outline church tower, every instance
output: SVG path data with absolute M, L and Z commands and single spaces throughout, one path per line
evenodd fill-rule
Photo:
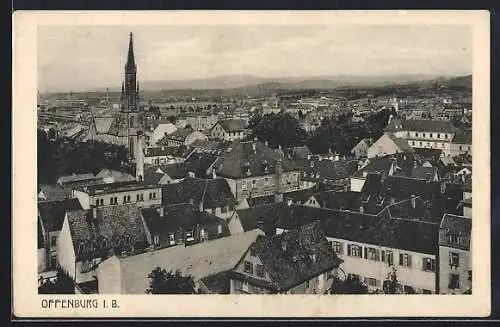
M 128 50 L 127 61 L 125 65 L 125 79 L 122 84 L 121 107 L 122 112 L 138 112 L 138 100 L 139 96 L 138 91 L 139 91 L 137 79 L 136 77 L 137 73 L 137 67 L 135 61 L 133 43 L 133 36 L 130 32 L 129 41 L 129 45 Z

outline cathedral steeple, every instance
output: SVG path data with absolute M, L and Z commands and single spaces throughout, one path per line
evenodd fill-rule
M 137 69 L 135 61 L 133 43 L 133 36 L 130 32 L 129 39 L 129 44 L 127 57 L 127 61 L 124 68 L 125 72 L 125 77 L 122 94 L 123 92 L 122 105 L 123 111 L 129 112 L 133 112 L 137 111 L 138 87 L 137 83 L 136 78 Z

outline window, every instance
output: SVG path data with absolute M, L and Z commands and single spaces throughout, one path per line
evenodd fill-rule
M 154 243 L 157 247 L 160 243 L 160 240 L 158 235 L 155 235 L 154 238 Z
M 426 137 L 426 133 L 423 133 L 423 137 L 425 138 Z
M 136 201 L 139 202 L 140 200 L 140 194 L 137 194 L 136 197 Z
M 144 197 L 142 193 L 140 195 L 140 201 L 144 201 Z
M 114 204 L 114 199 L 112 196 L 109 200 L 109 204 L 112 205 Z
M 152 193 L 149 193 L 149 200 L 153 199 L 152 198 Z
M 380 261 L 380 254 L 379 250 L 378 250 L 374 248 L 368 248 L 367 252 L 367 259 L 372 260 Z
M 260 264 L 257 264 L 256 267 L 256 276 L 263 278 L 265 275 L 265 273 L 264 266 Z
M 439 132 L 437 135 L 438 138 L 441 138 L 441 134 Z
M 174 234 L 170 234 L 169 237 L 169 243 L 170 245 L 174 245 L 175 243 L 175 236 Z
M 98 206 L 99 206 L 99 199 L 96 199 L 96 201 L 95 205 Z
M 252 180 L 252 187 L 253 189 L 256 185 L 256 180 Z
M 310 284 L 308 279 L 305 283 L 305 288 L 308 289 L 310 285 Z
M 52 236 L 51 239 L 51 246 L 54 247 L 57 245 L 57 238 L 56 236 Z
M 360 281 L 360 276 L 356 274 L 353 274 L 349 273 L 348 275 L 348 279 L 353 280 Z
M 244 264 L 244 272 L 249 274 L 253 274 L 253 264 L 251 262 L 247 261 L 245 261 Z
M 217 232 L 219 235 L 222 234 L 222 225 L 218 225 L 217 228 Z
M 449 243 L 451 244 L 460 245 L 461 237 L 455 234 L 449 234 Z
M 422 267 L 424 271 L 429 271 L 434 272 L 435 270 L 435 260 L 431 258 L 423 258 L 423 267 Z
M 399 265 L 404 267 L 411 268 L 411 255 L 406 253 L 400 253 L 399 258 Z
M 369 286 L 375 287 L 379 286 L 379 280 L 378 280 L 374 278 L 365 277 L 364 279 L 365 283 Z
M 153 192 L 152 196 L 153 194 L 153 199 L 156 199 L 156 192 Z
M 194 241 L 193 232 L 191 231 L 187 231 L 185 235 L 186 235 L 186 241 Z
M 246 190 L 247 188 L 246 182 L 244 180 L 241 185 L 242 190 Z
M 415 136 L 418 137 L 419 135 L 418 131 L 416 134 L 415 132 Z
M 451 273 L 450 276 L 450 282 L 448 288 L 451 289 L 456 289 L 460 288 L 459 278 L 459 274 Z
M 101 206 L 104 205 L 104 199 L 100 199 L 100 204 Z
M 430 133 L 430 138 L 433 138 L 433 133 Z
M 266 186 L 269 185 L 269 179 L 267 176 L 264 180 L 264 183 Z
M 454 252 L 450 252 L 449 257 L 449 262 L 450 266 L 459 267 L 459 254 Z
M 123 196 L 123 203 L 127 203 L 127 196 Z
M 131 200 L 131 199 L 130 195 L 127 195 L 127 202 L 130 202 Z
M 249 292 L 249 285 L 247 281 L 243 281 L 242 284 L 242 291 L 247 292 Z
M 332 247 L 335 253 L 339 255 L 343 255 L 343 246 L 342 242 L 334 241 L 332 243 Z
M 226 206 L 222 206 L 221 209 L 221 213 L 227 213 L 228 211 L 228 207 Z
M 349 244 L 348 247 L 348 254 L 349 256 L 358 257 L 362 257 L 362 249 L 361 247 L 357 245 L 353 245 Z

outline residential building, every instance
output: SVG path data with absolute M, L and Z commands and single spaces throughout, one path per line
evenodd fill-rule
M 224 119 L 218 121 L 212 128 L 210 133 L 212 138 L 218 139 L 226 141 L 231 141 L 243 139 L 247 136 L 247 122 L 242 119 Z
M 177 128 L 174 124 L 170 123 L 161 123 L 163 124 L 158 124 L 153 130 L 151 134 L 150 139 L 149 141 L 151 145 L 154 145 L 164 137 L 173 133 L 177 130 Z
M 220 119 L 218 115 L 199 115 L 195 116 L 182 117 L 182 119 L 178 119 L 176 125 L 177 128 L 184 128 L 190 125 L 192 129 L 196 131 L 203 131 L 212 128 L 218 121 Z
M 136 255 L 122 256 L 118 253 L 100 263 L 97 269 L 97 274 L 99 294 L 144 294 L 150 286 L 150 281 L 148 277 L 152 270 L 159 267 L 179 272 L 184 275 L 192 276 L 198 289 L 201 279 L 231 270 L 258 235 L 263 233 L 259 230 L 254 230 L 247 233 L 238 234 L 188 246 L 178 245 L 165 248 L 155 251 Z M 228 279 L 224 283 L 229 284 Z
M 166 205 L 190 203 L 201 211 L 216 215 L 218 217 L 225 219 L 229 219 L 234 213 L 236 205 L 236 200 L 227 181 L 222 178 L 209 179 L 187 178 L 178 183 L 170 184 L 162 186 L 162 203 Z
M 188 167 L 183 163 L 173 163 L 175 164 L 149 166 L 145 167 L 144 172 L 144 183 L 152 185 L 156 184 L 161 185 L 175 183 L 177 183 L 188 177 Z
M 411 152 L 413 151 L 412 148 L 405 139 L 396 137 L 393 133 L 384 133 L 381 137 L 370 146 L 367 151 L 367 157 L 370 158 L 389 155 L 398 153 Z
M 292 230 L 276 235 L 259 236 L 249 247 L 230 275 L 230 294 L 270 294 L 274 293 L 287 294 L 326 294 L 331 286 L 334 271 L 338 268 L 340 262 L 317 223 L 313 223 L 309 225 L 304 225 Z
M 333 160 L 327 159 L 319 159 L 311 157 L 311 159 L 307 161 L 307 165 L 301 169 L 301 180 L 315 183 L 326 184 L 340 190 L 349 190 L 350 178 L 358 169 L 358 161 L 355 160 L 341 159 L 336 155 Z
M 350 152 L 356 159 L 365 158 L 368 156 L 368 150 L 373 143 L 373 140 L 369 138 L 365 138 L 358 142 L 353 148 Z
M 215 168 L 217 175 L 226 179 L 237 201 L 240 201 L 248 197 L 254 197 L 271 194 L 288 192 L 300 189 L 300 166 L 293 161 L 289 159 L 260 142 L 241 142 L 235 141 L 220 157 Z
M 156 147 L 148 147 L 144 149 L 144 165 L 161 165 L 179 163 L 183 163 L 192 151 L 191 149 L 185 146 L 160 146 Z
M 196 130 L 191 127 L 184 128 L 178 128 L 176 131 L 169 135 L 164 136 L 162 139 L 157 142 L 159 145 L 166 146 L 188 146 L 197 140 L 207 140 L 208 138 L 206 135 Z
M 135 177 L 129 174 L 122 172 L 105 168 L 104 168 L 95 176 L 101 179 L 102 179 L 103 183 L 112 183 L 129 182 L 134 181 L 137 179 Z
M 104 260 L 114 254 L 124 255 L 143 252 L 149 246 L 139 208 L 134 204 L 127 204 L 113 206 L 95 207 L 91 209 L 70 211 L 66 213 L 57 244 L 58 260 L 60 267 L 74 280 L 77 285 L 93 281 L 97 276 L 96 267 Z
M 136 181 L 132 182 L 127 182 L 103 184 L 83 187 L 73 190 L 73 197 L 78 198 L 83 208 L 88 209 L 92 207 L 115 206 L 121 204 L 136 203 L 138 206 L 143 207 L 152 206 L 161 204 L 161 186 L 157 185 L 151 185 Z
M 466 217 L 448 214 L 445 214 L 441 222 L 439 233 L 439 248 L 440 294 L 462 294 L 471 290 L 472 279 L 471 240 L 472 219 Z
M 42 184 L 38 186 L 38 190 L 37 199 L 40 201 L 52 201 L 63 200 L 67 199 L 71 197 L 71 190 L 61 185 L 57 184 Z
M 78 199 L 63 199 L 65 200 L 51 201 L 38 201 L 38 221 L 40 222 L 43 239 L 45 259 L 43 258 L 46 270 L 55 270 L 57 267 L 57 242 L 64 220 L 66 212 L 74 210 L 80 210 L 82 208 Z
M 412 148 L 428 148 L 441 149 L 445 155 L 450 154 L 452 157 L 464 153 L 472 153 L 472 134 L 469 132 L 463 132 L 458 129 L 449 121 L 435 120 L 404 120 L 397 118 L 390 120 L 386 128 L 386 132 L 390 132 L 396 137 L 405 139 Z
M 229 236 L 229 231 L 225 220 L 207 212 L 201 211 L 192 204 L 177 204 L 152 208 L 145 208 L 141 209 L 142 217 L 145 225 L 148 242 L 153 245 L 155 250 L 170 246 L 181 245 L 190 245 L 222 237 Z
M 93 182 L 100 179 L 93 174 L 91 173 L 86 173 L 84 174 L 75 174 L 64 176 L 60 176 L 57 180 L 57 184 L 62 185 L 72 184 L 80 182 Z

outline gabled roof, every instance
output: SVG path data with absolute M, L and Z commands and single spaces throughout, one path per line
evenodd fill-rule
M 424 179 L 428 181 L 433 180 L 433 179 L 437 174 L 438 168 L 436 167 L 429 167 L 420 166 L 412 168 L 411 172 L 410 177 L 418 179 Z
M 162 186 L 162 204 L 170 204 L 189 203 L 192 198 L 194 205 L 198 207 L 202 202 L 204 208 L 213 208 L 227 206 L 236 204 L 236 201 L 226 180 L 222 178 L 209 179 L 187 178 L 178 183 L 170 184 Z
M 48 201 L 54 201 L 68 199 L 71 195 L 71 190 L 64 187 L 58 184 L 43 184 L 39 185 L 40 189 L 38 193 L 43 197 L 39 199 L 42 199 Z
M 246 127 L 246 121 L 242 119 L 222 119 L 224 120 L 219 120 L 214 126 L 218 124 L 227 132 L 238 132 L 243 131 Z
M 337 268 L 341 261 L 337 257 L 329 245 L 327 240 L 317 223 L 304 225 L 296 229 L 272 236 L 258 236 L 254 243 L 250 247 L 250 251 L 260 258 L 262 264 L 272 280 L 272 285 L 275 291 L 285 291 L 293 287 L 311 279 L 327 271 Z
M 104 134 L 108 133 L 116 118 L 112 117 L 94 117 L 93 120 L 97 133 Z
M 227 148 L 227 147 L 224 143 L 216 141 L 208 140 L 204 140 L 198 139 L 189 145 L 191 146 L 189 147 L 202 150 L 223 150 Z
M 188 173 L 188 168 L 186 164 L 184 163 L 175 163 L 173 164 L 163 165 L 159 168 L 171 178 L 174 179 L 179 179 L 187 177 Z
M 134 204 L 125 204 L 121 205 L 105 206 L 87 210 L 82 210 L 68 211 L 66 214 L 68 221 L 74 248 L 76 253 L 79 242 L 85 242 L 89 240 L 97 240 L 103 238 L 112 241 L 119 237 L 127 235 L 134 240 L 136 244 L 140 243 L 145 244 L 147 240 L 139 208 Z M 94 209 L 96 214 L 94 219 Z
M 206 171 L 218 160 L 218 156 L 211 154 L 199 152 L 194 152 L 185 160 L 184 164 L 186 165 L 188 171 L 195 173 L 196 177 L 203 178 L 207 177 Z
M 453 143 L 460 144 L 472 144 L 472 132 L 470 131 L 465 132 L 459 131 L 458 131 L 452 141 Z
M 225 177 L 237 179 L 240 178 L 247 178 L 251 176 L 260 176 L 272 174 L 276 173 L 276 167 L 278 160 L 281 164 L 284 172 L 296 171 L 300 168 L 295 162 L 285 157 L 281 154 L 266 146 L 260 142 L 244 142 L 234 141 L 226 151 L 222 153 L 219 160 L 216 168 L 217 174 Z M 255 151 L 252 149 L 255 144 Z M 249 171 L 250 175 L 245 174 Z
M 285 149 L 285 154 L 290 154 L 293 158 L 308 159 L 309 156 L 312 156 L 312 153 L 308 146 L 304 145 L 300 146 L 297 146 Z
M 465 248 L 466 250 L 470 250 L 470 243 L 472 224 L 472 219 L 462 216 L 455 215 L 451 214 L 444 214 L 443 218 L 441 222 L 440 229 L 444 231 L 445 237 L 450 234 L 464 237 L 468 242 L 461 242 L 460 246 Z M 449 239 L 440 239 L 440 244 L 450 246 Z
M 194 230 L 198 227 L 208 227 L 220 225 L 225 227 L 225 221 L 212 214 L 205 212 L 201 212 L 191 204 L 174 204 L 176 205 L 162 206 L 163 212 L 163 216 L 160 215 L 159 208 L 145 208 L 141 209 L 141 213 L 144 218 L 145 223 L 151 234 L 160 236 L 160 242 L 159 246 L 163 247 L 168 245 L 168 234 L 175 233 L 181 229 L 185 231 L 190 230 Z M 227 228 L 223 228 L 223 234 L 220 236 L 228 236 L 229 232 Z
M 386 131 L 393 132 L 400 130 L 408 131 L 423 132 L 449 133 L 455 133 L 459 130 L 449 121 L 437 120 L 418 120 L 414 119 L 410 120 L 403 120 L 394 118 L 386 127 Z M 396 127 L 398 126 L 403 126 L 400 128 Z
M 413 152 L 413 149 L 408 143 L 405 139 L 396 137 L 396 136 L 391 133 L 386 133 L 386 134 L 396 145 L 401 151 L 406 152 Z
M 376 195 L 380 193 L 383 184 L 382 183 L 382 177 L 380 173 L 368 173 L 366 177 L 365 182 L 363 185 L 361 192 L 364 195 Z
M 146 157 L 168 156 L 182 158 L 186 158 L 192 151 L 193 150 L 186 148 L 188 147 L 182 146 L 179 147 L 175 146 L 165 147 L 160 146 L 158 147 L 149 147 L 145 149 L 145 157 Z
M 322 208 L 335 209 L 354 210 L 358 210 L 360 206 L 360 192 L 345 192 L 329 191 L 325 191 L 320 193 L 312 194 L 318 203 Z
M 68 199 L 56 201 L 48 201 L 38 202 L 38 211 L 41 220 L 47 232 L 61 231 L 62 226 L 64 221 L 65 215 L 67 211 L 79 210 L 83 209 L 78 199 L 71 198 L 73 199 Z
M 314 178 L 315 180 L 317 175 L 319 180 L 338 180 L 348 178 L 352 176 L 358 169 L 358 160 L 322 160 L 312 159 L 307 166 L 302 169 L 306 174 L 302 179 L 308 179 L 310 178 L 308 174 L 314 174 L 313 180 Z

